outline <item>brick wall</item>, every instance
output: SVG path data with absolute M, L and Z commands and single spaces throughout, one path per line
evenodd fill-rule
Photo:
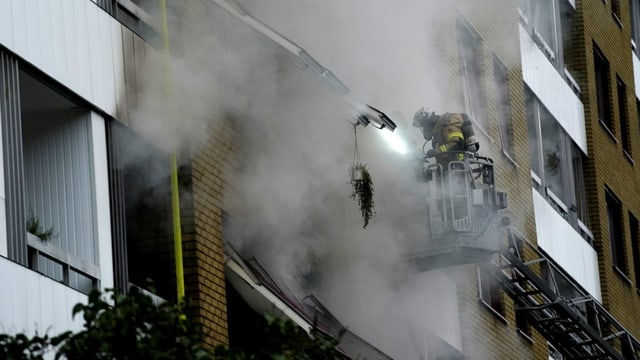
M 224 259 L 222 229 L 222 194 L 225 188 L 223 174 L 228 161 L 231 157 L 231 147 L 232 129 L 225 121 L 210 126 L 208 140 L 192 154 L 190 163 L 180 169 L 184 171 L 180 181 L 185 187 L 182 195 L 184 260 L 186 291 L 187 298 L 193 300 L 191 309 L 202 326 L 205 334 L 205 342 L 209 345 L 228 344 L 227 308 L 224 269 Z
M 621 0 L 621 27 L 612 15 L 611 2 L 599 0 L 581 1 L 577 0 L 578 18 L 576 24 L 576 31 L 573 35 L 573 47 L 568 60 L 582 89 L 581 99 L 585 107 L 585 116 L 589 153 L 589 157 L 586 168 L 587 192 L 589 196 L 591 228 L 595 237 L 595 247 L 598 253 L 602 293 L 604 306 L 636 336 L 640 335 L 640 324 L 635 320 L 637 312 L 640 307 L 640 297 L 636 291 L 637 281 L 633 274 L 633 259 L 631 248 L 628 212 L 632 212 L 636 217 L 640 216 L 640 203 L 637 166 L 623 154 L 621 139 L 620 115 L 618 109 L 618 95 L 616 89 L 616 75 L 620 77 L 626 86 L 627 114 L 631 144 L 631 152 L 637 159 L 640 153 L 638 121 L 636 113 L 630 30 L 629 3 Z M 622 201 L 624 236 L 627 268 L 622 270 L 626 273 L 627 279 L 614 270 L 609 235 L 605 197 L 605 187 L 609 188 Z M 602 52 L 610 64 L 609 78 L 610 96 L 609 100 L 614 124 L 611 133 L 599 122 L 596 95 L 593 46 L 594 42 Z
M 507 0 L 491 1 L 465 1 L 458 9 L 458 15 L 464 19 L 482 40 L 482 86 L 485 98 L 488 128 L 486 135 L 480 135 L 481 143 L 480 153 L 494 159 L 496 166 L 496 189 L 508 192 L 510 216 L 514 226 L 530 241 L 535 242 L 536 237 L 532 197 L 526 111 L 520 56 L 518 25 L 519 18 L 516 2 Z M 530 338 L 523 336 L 516 328 L 514 301 L 503 292 L 503 315 L 499 315 L 479 300 L 476 265 L 462 268 L 451 270 L 459 285 L 458 301 L 460 306 L 464 354 L 475 359 L 548 359 L 546 340 L 531 328 Z M 498 103 L 494 78 L 494 57 L 508 69 L 508 91 L 511 116 L 510 129 L 515 158 L 511 159 L 503 154 L 498 124 Z M 458 55 L 459 37 L 454 22 L 447 31 L 449 39 L 446 43 L 447 63 L 457 65 L 450 68 L 451 87 L 447 90 L 460 109 L 464 109 L 463 89 L 458 67 L 459 61 Z

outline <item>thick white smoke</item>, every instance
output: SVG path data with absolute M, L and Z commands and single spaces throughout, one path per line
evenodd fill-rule
M 405 255 L 427 239 L 423 183 L 417 182 L 411 157 L 398 155 L 391 150 L 373 127 L 357 127 L 360 160 L 368 166 L 373 179 L 376 215 L 365 230 L 356 203 L 350 196 L 348 170 L 353 161 L 354 131 L 341 100 L 325 81 L 309 70 L 299 68 L 280 47 L 213 5 L 206 7 L 206 28 L 199 39 L 173 32 L 171 41 L 180 42 L 181 52 L 166 59 L 161 56 L 150 57 L 144 69 L 143 89 L 132 117 L 133 127 L 170 149 L 201 142 L 208 126 L 223 119 L 232 121 L 237 137 L 235 167 L 226 174 L 228 184 L 224 205 L 230 216 L 225 235 L 245 256 L 255 255 L 263 264 L 300 293 L 313 292 L 352 330 L 397 359 L 425 358 L 425 333 L 437 332 L 454 347 L 461 348 L 460 339 L 451 334 L 460 333 L 455 286 L 442 272 L 424 277 L 399 278 L 397 271 Z M 376 1 L 246 0 L 241 2 L 251 13 L 304 48 L 340 78 L 357 98 L 395 116 L 399 134 L 404 134 L 416 150 L 422 143 L 421 134 L 410 125 L 414 111 L 422 105 L 438 112 L 459 111 L 448 98 L 448 69 L 440 24 L 454 15 L 453 3 L 438 1 Z M 172 103 L 166 104 L 165 83 L 170 83 Z M 171 24 L 178 28 L 182 18 L 170 12 Z M 439 309 L 448 309 L 443 332 Z M 157 122 L 164 123 L 169 130 L 158 131 Z

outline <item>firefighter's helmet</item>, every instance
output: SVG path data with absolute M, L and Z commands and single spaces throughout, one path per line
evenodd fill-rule
M 417 127 L 428 128 L 432 128 L 435 123 L 436 117 L 435 112 L 426 111 L 424 107 L 421 107 L 415 114 L 413 120 L 413 126 Z

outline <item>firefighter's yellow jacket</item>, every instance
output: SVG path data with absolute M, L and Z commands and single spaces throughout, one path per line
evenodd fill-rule
M 465 139 L 463 133 L 463 125 L 465 122 L 466 115 L 459 113 L 444 113 L 446 114 L 440 115 L 433 128 L 433 147 L 437 153 L 442 153 L 456 151 L 465 151 Z

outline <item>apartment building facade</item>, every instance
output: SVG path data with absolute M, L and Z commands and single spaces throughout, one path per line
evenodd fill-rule
M 207 20 L 212 4 L 194 0 L 166 5 L 178 19 L 163 20 L 162 12 L 145 2 L 72 0 L 63 2 L 0 0 L 0 119 L 2 123 L 2 147 L 0 183 L 0 281 L 7 290 L 0 298 L 0 324 L 5 331 L 56 332 L 80 327 L 70 317 L 72 305 L 85 300 L 89 289 L 141 287 L 163 298 L 176 300 L 174 193 L 179 195 L 179 221 L 186 297 L 193 300 L 191 311 L 204 328 L 207 345 L 228 344 L 233 320 L 228 311 L 246 295 L 277 308 L 303 326 L 307 320 L 296 314 L 295 301 L 274 295 L 276 287 L 269 286 L 269 275 L 251 275 L 242 259 L 223 250 L 224 195 L 229 183 L 223 172 L 234 164 L 235 129 L 231 120 L 222 119 L 204 127 L 196 150 L 173 147 L 144 131 L 144 119 L 132 115 L 145 101 L 141 87 L 162 84 L 162 79 L 147 80 L 150 57 L 161 67 L 165 48 L 179 55 L 207 36 Z M 416 354 L 422 358 L 545 359 L 578 358 L 584 354 L 609 358 L 638 358 L 640 325 L 633 317 L 640 304 L 637 282 L 640 275 L 638 176 L 634 158 L 639 152 L 640 63 L 637 46 L 640 12 L 639 1 L 566 0 L 474 1 L 458 3 L 444 20 L 437 23 L 438 55 L 445 72 L 447 105 L 472 115 L 483 153 L 495 161 L 496 187 L 508 193 L 512 225 L 507 241 L 522 253 L 520 260 L 498 255 L 490 265 L 464 265 L 411 275 L 426 287 L 436 277 L 452 301 L 425 319 L 452 324 L 420 333 L 425 345 Z M 296 36 L 301 20 L 287 15 L 288 2 L 263 6 L 247 3 L 247 9 L 315 54 L 331 51 L 322 37 Z M 261 27 L 236 6 L 213 6 L 223 16 L 240 18 L 239 23 L 278 50 L 286 44 L 269 28 Z M 393 87 L 381 93 L 383 108 L 424 105 L 390 101 L 399 96 Z M 406 9 L 398 15 L 418 23 L 423 15 Z M 367 348 L 373 359 L 387 356 Z M 248 289 L 235 289 L 242 282 L 255 284 Z M 176 169 L 169 159 L 177 154 Z M 331 31 L 350 31 L 337 25 Z M 177 185 L 170 181 L 177 169 Z M 366 353 L 355 345 L 352 353 Z M 375 337 L 365 339 L 378 347 Z M 162 27 L 170 22 L 168 34 Z

